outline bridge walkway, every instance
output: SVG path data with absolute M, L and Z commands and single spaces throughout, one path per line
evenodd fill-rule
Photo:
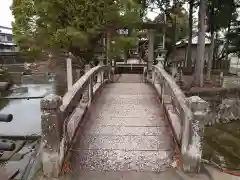
M 95 179 L 101 180 L 112 179 L 159 179 L 158 173 L 166 170 L 171 167 L 174 157 L 174 146 L 173 139 L 171 135 L 171 131 L 165 118 L 156 91 L 148 84 L 142 83 L 142 76 L 136 75 L 121 75 L 117 78 L 115 83 L 107 84 L 101 91 L 88 111 L 76 137 L 75 144 L 71 150 L 70 165 L 72 172 L 67 174 L 68 179 L 86 179 L 90 180 Z

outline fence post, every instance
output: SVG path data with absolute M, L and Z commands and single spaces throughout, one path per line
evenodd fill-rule
M 62 136 L 62 129 L 63 119 L 60 112 L 59 107 L 61 106 L 62 102 L 62 101 L 61 97 L 54 94 L 51 94 L 42 99 L 40 103 L 41 111 L 42 115 L 41 116 L 42 138 L 42 143 L 46 144 L 45 145 L 43 149 L 42 155 L 43 171 L 44 175 L 48 177 L 52 177 L 57 178 L 59 174 L 62 158 L 60 155 L 60 144 Z
M 90 99 L 89 94 L 90 96 L 89 88 L 90 90 L 89 85 L 87 85 L 83 93 L 81 101 L 82 104 L 88 104 L 88 103 Z M 87 73 L 91 68 L 90 64 L 86 64 L 88 65 L 85 65 L 85 73 Z M 89 83 L 91 86 L 91 82 Z M 91 81 L 91 79 L 89 80 Z
M 182 153 L 183 169 L 185 172 L 196 173 L 200 172 L 202 153 L 204 126 L 204 120 L 208 113 L 209 103 L 197 96 L 193 96 L 185 99 L 188 105 L 191 109 L 193 113 L 193 118 L 190 124 L 188 137 L 184 137 L 189 139 L 184 141 L 184 142 L 188 142 L 188 144 L 183 144 L 182 142 Z

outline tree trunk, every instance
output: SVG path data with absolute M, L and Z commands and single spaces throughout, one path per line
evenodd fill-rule
M 229 39 L 227 36 L 226 40 L 226 44 L 225 55 L 225 60 L 228 60 L 228 51 L 229 43 Z M 229 34 L 231 29 L 231 19 L 230 17 L 228 24 L 227 30 L 227 34 Z
M 232 21 L 233 13 L 231 13 L 229 14 L 229 18 L 227 30 L 227 35 L 231 32 L 231 25 Z M 226 47 L 225 51 L 226 55 L 225 53 L 226 57 L 225 55 L 225 61 L 229 60 L 228 59 L 228 55 L 229 55 L 228 51 L 229 47 L 229 42 L 230 44 L 229 40 L 228 35 L 226 38 Z M 231 6 L 232 4 L 231 9 L 230 13 L 231 12 L 232 12 L 234 3 L 234 0 L 231 0 Z
M 107 52 L 106 55 L 107 53 L 106 61 L 106 65 L 110 65 L 111 63 L 111 54 L 110 56 L 111 52 L 111 34 L 108 30 L 107 35 L 106 42 L 107 40 L 106 45 Z
M 187 54 L 186 59 L 187 57 L 186 63 L 187 61 L 187 70 L 190 72 L 192 72 L 192 38 L 193 30 L 192 32 L 193 24 L 193 12 L 194 0 L 190 0 L 189 3 L 190 7 L 189 8 L 189 36 L 188 41 Z
M 215 34 L 215 42 L 214 49 L 213 60 L 212 64 L 214 69 L 216 66 L 216 62 L 218 58 L 219 54 L 219 52 L 220 44 L 218 43 L 219 35 L 217 31 Z
M 175 61 L 176 59 L 176 49 L 177 35 L 178 31 L 177 33 L 177 19 L 175 15 L 174 19 L 174 23 L 173 27 L 174 31 L 173 38 L 173 51 L 172 49 L 173 59 L 171 60 Z
M 208 24 L 210 24 L 211 40 L 211 44 L 209 52 L 208 60 L 207 73 L 207 78 L 206 78 L 209 82 L 211 79 L 212 66 L 213 62 L 214 51 L 215 43 L 215 34 L 214 30 L 215 30 L 214 24 L 215 26 L 214 19 L 214 8 L 215 6 L 213 1 L 213 4 L 211 6 L 210 23 Z
M 204 59 L 205 49 L 205 31 L 206 31 L 205 27 L 205 23 L 206 9 L 205 0 L 200 0 L 199 13 L 199 27 L 198 38 L 197 55 L 196 62 L 195 83 L 196 83 L 195 85 L 199 87 L 203 87 L 204 83 L 203 70 L 204 72 L 204 65 L 205 57 Z
M 213 60 L 214 51 L 215 43 L 215 33 L 213 32 L 211 32 L 211 44 L 209 52 L 208 62 L 207 71 L 207 80 L 210 81 L 211 79 L 212 68 Z

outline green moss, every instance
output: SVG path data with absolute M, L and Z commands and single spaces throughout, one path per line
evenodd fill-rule
M 221 166 L 224 166 L 224 168 L 233 169 L 239 169 L 240 167 L 240 121 L 236 121 L 228 124 L 218 124 L 214 126 L 210 127 L 206 127 L 204 137 L 203 158 L 213 162 Z

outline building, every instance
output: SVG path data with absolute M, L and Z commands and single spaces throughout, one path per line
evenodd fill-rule
M 169 55 L 169 59 L 172 60 L 175 58 L 174 60 L 176 61 L 183 62 L 186 60 L 187 50 L 188 42 L 188 38 L 186 38 L 181 40 L 176 43 L 176 50 L 175 55 L 171 54 Z M 198 36 L 196 33 L 192 38 L 192 59 L 193 65 L 194 67 L 194 63 L 197 57 L 197 52 Z M 205 62 L 208 62 L 210 46 L 211 45 L 211 41 L 208 35 L 209 34 L 206 34 L 205 39 L 205 51 L 204 58 Z M 186 62 L 185 63 L 186 65 Z
M 0 27 L 0 52 L 17 52 L 18 50 L 16 43 L 13 41 L 12 32 L 12 28 L 1 26 Z

